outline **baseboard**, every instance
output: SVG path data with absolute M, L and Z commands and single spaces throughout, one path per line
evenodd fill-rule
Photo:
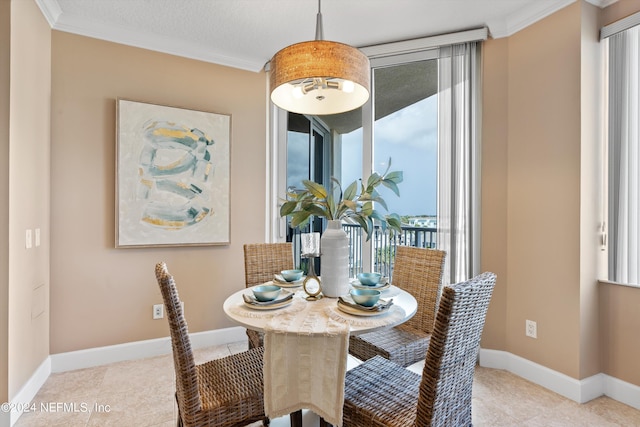
M 605 395 L 640 410 L 640 387 L 601 373 L 581 380 L 573 378 L 508 352 L 486 349 L 480 349 L 479 362 L 481 366 L 490 368 L 503 369 L 579 403 L 585 403 L 597 397 Z
M 51 373 L 51 362 L 50 357 L 47 357 L 35 371 L 29 379 L 18 392 L 16 395 L 11 398 L 11 410 L 5 414 L 5 411 L 0 411 L 0 415 L 4 415 L 0 418 L 0 426 L 13 426 L 28 406 L 28 404 L 32 401 Z
M 133 342 L 62 353 L 51 355 L 51 372 L 61 372 L 103 365 L 128 360 L 132 360 L 163 355 L 171 353 L 171 342 L 169 337 Z M 245 329 L 241 327 L 228 328 L 195 333 L 190 333 L 191 344 L 193 349 L 232 343 L 246 339 Z
M 604 394 L 612 398 L 613 399 L 640 410 L 640 387 L 626 382 L 610 376 L 606 376 L 605 384 L 604 386 L 605 390 Z

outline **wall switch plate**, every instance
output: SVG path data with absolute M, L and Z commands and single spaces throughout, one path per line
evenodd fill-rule
M 27 229 L 25 233 L 25 245 L 26 249 L 28 249 L 32 248 L 32 231 L 31 229 Z
M 537 325 L 536 321 L 526 320 L 526 336 L 533 338 L 537 338 Z
M 164 305 L 162 304 L 156 304 L 154 305 L 153 306 L 153 318 L 154 320 L 158 319 L 162 319 L 164 316 Z

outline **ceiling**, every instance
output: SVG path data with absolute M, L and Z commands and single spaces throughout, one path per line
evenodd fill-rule
M 35 0 L 53 29 L 256 72 L 260 71 L 277 51 L 291 44 L 315 38 L 315 26 L 318 0 Z M 325 0 L 321 4 L 325 39 L 361 47 L 388 42 L 411 39 L 487 26 L 493 38 L 506 37 L 578 0 Z M 607 6 L 617 0 L 587 0 L 599 7 Z

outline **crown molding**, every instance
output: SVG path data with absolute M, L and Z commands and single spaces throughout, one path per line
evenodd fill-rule
M 157 34 L 144 32 L 129 28 L 124 28 L 107 25 L 63 14 L 57 0 L 35 0 L 52 29 L 126 45 L 155 51 L 254 72 L 260 72 L 264 66 L 264 59 L 257 61 L 250 58 L 243 58 L 213 50 L 212 46 L 174 39 Z M 527 6 L 503 19 L 498 19 L 485 23 L 492 38 L 501 38 L 510 36 L 567 6 L 579 0 L 555 0 L 551 2 L 533 2 Z M 589 3 L 601 8 L 609 6 L 619 0 L 584 0 Z
M 35 0 L 37 4 L 52 29 L 55 23 L 59 19 L 62 14 L 62 11 L 58 4 L 57 0 Z
M 502 22 L 496 22 L 488 23 L 493 38 L 499 38 L 508 37 L 533 24 L 556 12 L 561 9 L 575 2 L 577 0 L 556 0 L 553 4 L 543 3 L 534 3 L 509 16 Z
M 600 8 L 605 8 L 619 1 L 617 0 L 584 0 L 591 4 Z
M 264 64 L 260 61 L 255 61 L 226 55 L 215 52 L 208 46 L 191 42 L 185 44 L 183 41 L 161 35 L 132 30 L 128 28 L 117 27 L 63 14 L 56 0 L 36 0 L 37 3 L 52 29 L 121 44 L 155 51 L 249 71 L 260 72 Z

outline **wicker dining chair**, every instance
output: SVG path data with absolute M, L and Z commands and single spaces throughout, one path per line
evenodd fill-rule
M 235 427 L 262 420 L 263 425 L 269 425 L 269 419 L 265 416 L 264 405 L 263 362 L 263 347 L 257 348 L 210 361 L 199 365 L 195 364 L 186 322 L 173 277 L 169 274 L 165 262 L 159 262 L 154 269 L 165 305 L 170 329 L 176 380 L 176 398 L 178 406 L 178 427 L 206 426 Z
M 285 242 L 281 243 L 253 243 L 244 245 L 244 257 L 245 279 L 246 288 L 272 280 L 275 274 L 279 273 L 283 270 L 294 269 L 293 251 L 291 242 Z M 249 343 L 249 348 L 262 347 L 264 342 L 264 334 L 260 332 L 247 329 L 246 332 Z
M 450 426 L 472 426 L 472 389 L 474 372 L 487 311 L 496 280 L 495 274 L 486 272 L 468 281 L 444 287 L 440 301 L 434 328 L 425 361 L 422 376 L 384 358 L 377 356 L 348 371 L 345 380 L 345 401 L 343 411 L 343 427 L 367 427 Z
M 438 299 L 441 287 L 446 252 L 440 250 L 403 246 L 397 246 L 391 284 L 396 286 L 410 293 L 416 298 L 418 305 L 416 314 L 406 322 L 398 326 L 350 337 L 349 348 L 349 354 L 363 361 L 379 355 L 400 365 L 405 367 L 424 359 L 433 327 Z

